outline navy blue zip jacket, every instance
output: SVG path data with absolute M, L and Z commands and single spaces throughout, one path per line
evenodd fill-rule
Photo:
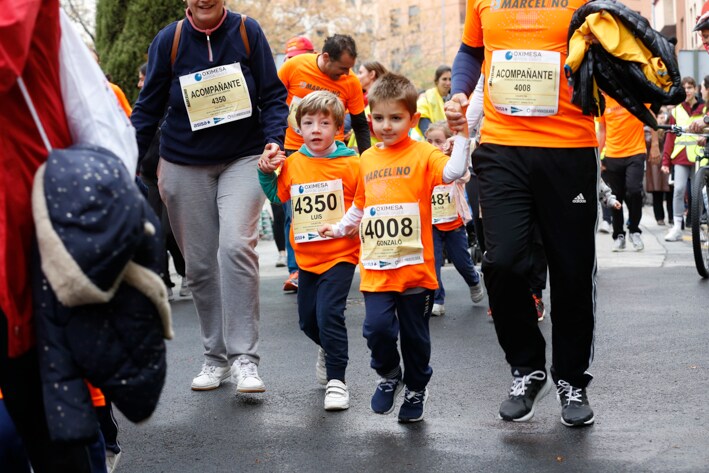
M 195 29 L 188 19 L 184 21 L 173 69 L 170 58 L 177 23 L 172 23 L 158 33 L 151 44 L 145 82 L 131 116 L 132 123 L 136 130 L 140 159 L 144 156 L 156 131 L 160 118 L 167 115 L 161 127 L 160 156 L 173 164 L 202 165 L 228 163 L 242 157 L 261 154 L 266 143 L 275 143 L 282 147 L 287 122 L 288 108 L 286 104 L 287 91 L 278 77 L 270 46 L 259 24 L 250 18 L 245 22 L 251 53 L 248 58 L 239 30 L 242 20 L 242 15 L 227 11 L 227 17 L 218 28 L 208 35 Z M 221 65 L 240 62 L 248 88 L 253 108 L 251 117 L 195 131 L 191 129 L 179 82 L 179 77 Z M 210 63 L 210 47 L 213 59 Z

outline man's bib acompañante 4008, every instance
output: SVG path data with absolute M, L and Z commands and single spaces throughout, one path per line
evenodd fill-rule
M 492 63 L 490 69 L 490 75 L 487 80 L 490 100 L 497 111 L 507 115 L 530 116 L 545 116 L 554 115 L 558 112 L 559 92 L 560 53 L 552 51 L 524 50 L 500 50 L 492 52 Z

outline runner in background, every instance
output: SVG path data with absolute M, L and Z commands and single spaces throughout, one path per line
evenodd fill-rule
M 625 202 L 629 211 L 628 227 L 629 239 L 634 251 L 642 251 L 644 247 L 639 226 L 642 213 L 642 198 L 644 167 L 647 156 L 643 123 L 611 97 L 604 93 L 605 105 L 604 114 L 597 118 L 598 126 L 597 134 L 600 149 L 605 149 L 604 168 L 602 178 L 609 186 L 621 204 Z M 624 229 L 623 208 L 612 210 L 613 237 L 614 242 L 612 251 L 623 251 L 626 246 L 626 233 Z M 652 142 L 650 152 L 654 157 L 660 157 L 660 152 L 656 132 L 653 132 Z

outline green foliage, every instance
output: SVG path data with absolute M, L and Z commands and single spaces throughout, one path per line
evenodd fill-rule
M 96 18 L 96 48 L 100 58 L 103 71 L 111 76 L 113 81 L 122 88 L 130 102 L 134 103 L 139 92 L 136 88 L 138 69 L 147 59 L 147 50 L 154 37 L 159 31 L 170 23 L 184 17 L 184 4 L 178 0 L 98 0 Z

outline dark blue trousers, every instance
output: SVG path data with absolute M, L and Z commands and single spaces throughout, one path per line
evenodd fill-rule
M 417 294 L 406 295 L 396 292 L 364 292 L 365 308 L 365 318 L 363 328 L 363 334 L 371 351 L 371 366 L 381 377 L 388 377 L 399 368 L 401 359 L 403 359 L 404 369 L 403 379 L 406 386 L 412 391 L 421 391 L 427 386 L 432 374 L 432 369 L 429 365 L 431 350 L 429 323 L 433 302 L 434 290 L 427 289 Z M 401 357 L 397 348 L 397 339 L 401 337 Z
M 317 344 L 322 347 L 326 354 L 326 366 L 328 380 L 337 379 L 344 382 L 346 369 L 348 361 L 348 342 L 345 315 L 346 303 L 352 281 L 355 268 L 354 264 L 342 262 L 337 264 L 322 274 L 317 274 L 301 269 L 299 273 L 299 284 L 297 296 L 300 327 L 307 336 Z
M 433 231 L 434 253 L 435 258 L 436 274 L 438 281 L 439 288 L 435 291 L 434 303 L 439 304 L 444 304 L 445 296 L 445 291 L 441 277 L 441 268 L 444 264 L 443 251 L 444 245 L 447 254 L 453 263 L 455 268 L 465 281 L 468 287 L 478 284 L 481 279 L 473 264 L 471 256 L 468 248 L 467 232 L 464 226 L 458 228 L 450 231 L 442 231 L 434 226 Z

